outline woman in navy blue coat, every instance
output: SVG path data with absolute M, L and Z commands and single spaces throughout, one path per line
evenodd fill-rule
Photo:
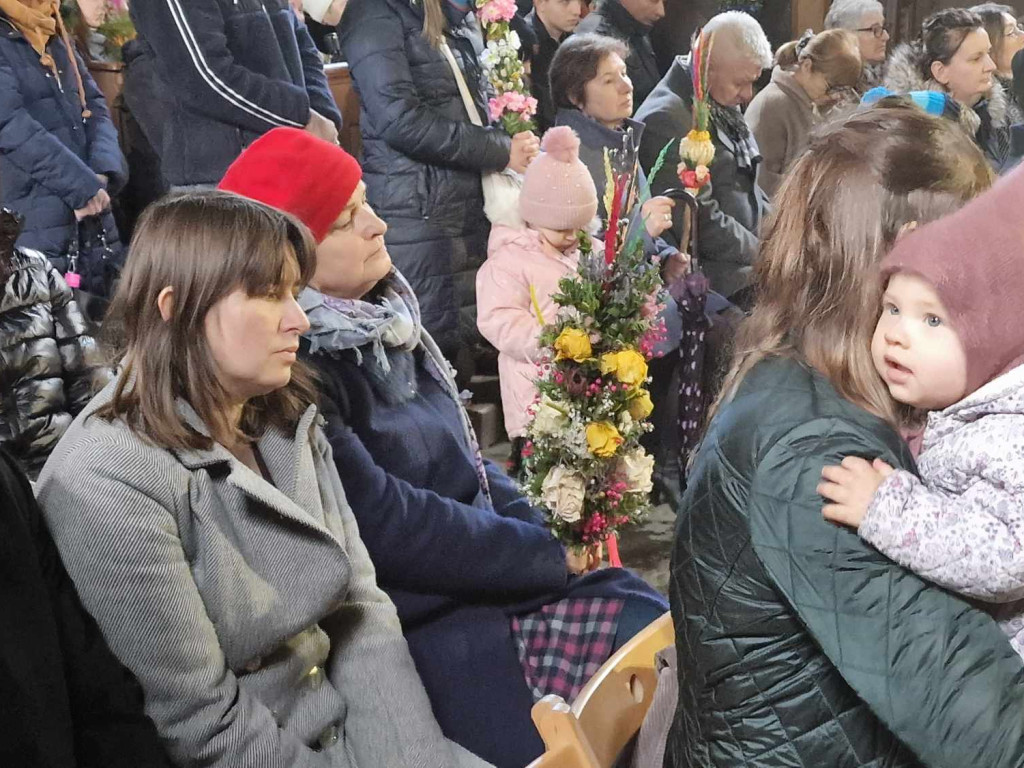
M 104 255 L 100 247 L 87 249 L 77 270 L 83 276 L 82 287 L 103 294 L 121 256 L 117 232 L 109 207 L 109 196 L 116 194 L 126 181 L 126 167 L 106 102 L 80 57 L 74 51 L 57 10 L 57 3 L 27 2 L 20 0 L 0 0 L 0 200 L 26 218 L 18 246 L 44 252 L 61 273 L 68 268 L 64 258 L 70 241 L 77 236 L 77 217 L 100 214 L 111 250 L 109 265 L 96 262 Z
M 665 601 L 637 576 L 618 568 L 588 573 L 553 537 L 542 516 L 501 471 L 481 457 L 450 367 L 430 335 L 422 328 L 417 298 L 401 274 L 393 269 L 383 237 L 387 227 L 368 205 L 359 167 L 345 152 L 292 129 L 276 129 L 252 145 L 227 172 L 221 187 L 277 206 L 302 218 L 318 241 L 316 274 L 298 299 L 312 324 L 300 352 L 316 367 L 321 383 L 322 408 L 334 460 L 381 585 L 395 603 L 412 655 L 445 735 L 500 768 L 521 768 L 544 750 L 529 715 L 535 699 L 551 691 L 571 698 L 616 647 L 667 610 Z

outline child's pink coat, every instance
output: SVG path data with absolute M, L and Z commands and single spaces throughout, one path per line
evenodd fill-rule
M 578 262 L 578 250 L 563 255 L 543 240 L 535 230 L 494 226 L 490 236 L 487 261 L 478 271 L 476 284 L 479 332 L 499 350 L 499 373 L 506 431 L 510 437 L 523 436 L 528 422 L 527 409 L 534 399 L 539 351 L 537 339 L 542 328 L 531 304 L 530 285 L 534 287 L 538 303 L 545 322 L 553 322 L 557 308 L 550 297 L 557 292 L 560 279 L 575 272 Z

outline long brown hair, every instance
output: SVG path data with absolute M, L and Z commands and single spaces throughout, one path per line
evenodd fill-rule
M 448 27 L 442 4 L 446 0 L 423 0 L 424 21 L 422 35 L 434 49 L 439 48 L 444 38 L 444 34 Z
M 1005 23 L 1004 14 L 1008 15 L 1013 19 L 1016 15 L 1015 9 L 1007 5 L 990 2 L 974 6 L 968 9 L 972 13 L 976 14 L 982 21 L 991 43 L 991 55 L 993 59 L 998 59 L 1005 41 Z
M 741 381 L 756 363 L 771 356 L 799 357 L 827 377 L 841 396 L 897 425 L 900 413 L 872 364 L 870 342 L 880 311 L 881 288 L 877 265 L 907 223 L 930 221 L 952 212 L 992 184 L 992 173 L 976 145 L 952 122 L 931 116 L 894 98 L 881 106 L 860 113 L 816 135 L 779 190 L 755 268 L 755 306 L 738 331 L 731 368 L 712 412 L 733 395 Z
M 805 60 L 810 60 L 812 71 L 822 74 L 831 87 L 854 87 L 858 82 L 862 73 L 862 65 L 857 38 L 853 33 L 843 29 L 831 29 L 814 35 L 808 33 L 799 39 L 785 44 L 778 49 L 775 59 L 775 64 L 784 69 L 792 68 Z
M 297 263 L 303 286 L 315 271 L 316 245 L 307 229 L 291 216 L 249 199 L 220 191 L 204 191 L 166 198 L 150 206 L 141 217 L 131 243 L 130 255 L 104 325 L 122 365 L 113 398 L 95 413 L 106 420 L 124 419 L 136 433 L 167 450 L 209 449 L 214 441 L 229 444 L 239 437 L 259 437 L 270 424 L 292 430 L 306 408 L 317 400 L 312 375 L 296 362 L 289 385 L 246 403 L 239 427 L 228 422 L 228 396 L 217 375 L 216 366 L 208 345 L 204 325 L 208 311 L 222 298 L 239 288 L 251 296 L 276 295 L 292 259 Z M 188 402 L 210 431 L 212 440 L 188 427 L 176 408 L 178 399 Z M 173 315 L 165 322 L 156 303 L 160 292 L 169 285 L 173 290 Z

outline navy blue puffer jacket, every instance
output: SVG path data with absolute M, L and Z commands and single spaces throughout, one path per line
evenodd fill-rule
M 369 202 L 388 225 L 386 240 L 392 260 L 410 282 L 420 302 L 423 323 L 445 353 L 453 361 L 462 341 L 477 338 L 475 311 L 475 273 L 485 258 L 490 227 L 484 213 L 480 172 L 500 170 L 508 165 L 511 141 L 501 129 L 475 126 L 471 123 L 447 59 L 423 37 L 423 6 L 408 0 L 350 0 L 339 28 L 340 38 L 361 104 L 360 126 L 364 148 L 363 167 Z M 445 36 L 473 94 L 480 116 L 486 115 L 485 83 L 477 58 L 483 42 L 479 32 L 468 16 L 452 24 Z
M 57 36 L 46 47 L 56 63 L 59 77 L 55 77 L 22 35 L 0 11 L 0 198 L 5 206 L 18 212 L 26 219 L 17 245 L 44 252 L 61 272 L 66 268 L 60 257 L 66 252 L 67 244 L 76 231 L 74 210 L 84 207 L 102 187 L 97 174 L 108 176 L 108 192 L 115 195 L 127 179 L 126 167 L 106 102 L 81 59 L 76 56 L 91 116 L 83 120 L 78 88 L 69 60 L 68 51 Z M 118 251 L 116 228 L 109 210 L 103 217 L 109 243 Z

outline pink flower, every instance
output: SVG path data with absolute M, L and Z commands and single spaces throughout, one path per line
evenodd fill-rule
M 642 318 L 648 318 L 655 317 L 659 311 L 658 306 L 659 306 L 657 294 L 653 293 L 647 296 L 642 304 L 640 313 Z
M 510 21 L 515 15 L 517 8 L 515 0 L 490 0 L 478 9 L 478 15 L 481 21 L 486 24 L 490 24 Z
M 504 102 L 498 97 L 489 99 L 488 106 L 490 121 L 498 121 L 504 112 Z
M 490 99 L 488 105 L 489 114 L 491 121 L 497 121 L 505 114 L 511 112 L 519 114 L 521 118 L 528 120 L 536 114 L 537 102 L 535 98 L 516 91 L 506 91 Z

